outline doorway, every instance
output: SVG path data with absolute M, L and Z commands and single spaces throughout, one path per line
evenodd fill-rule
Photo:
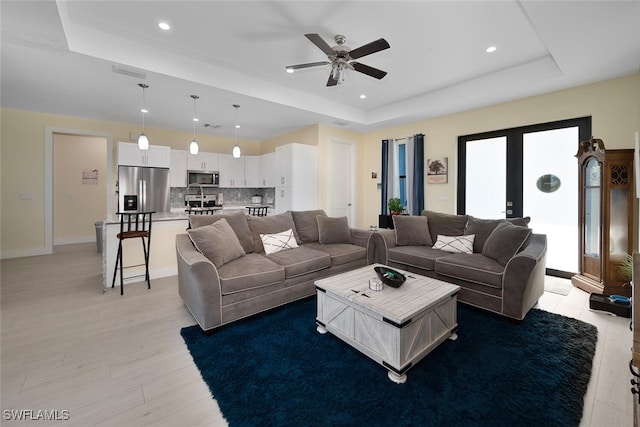
M 62 198 L 64 201 L 65 193 L 60 194 L 54 193 L 54 140 L 57 135 L 65 135 L 81 137 L 102 138 L 106 143 L 106 162 L 99 170 L 99 179 L 103 180 L 107 189 L 112 188 L 114 183 L 112 166 L 113 160 L 112 149 L 113 151 L 112 137 L 109 133 L 96 132 L 78 129 L 74 129 L 51 127 L 45 127 L 45 185 L 44 189 L 45 203 L 45 253 L 53 253 L 54 237 L 54 200 Z M 106 210 L 100 214 L 100 216 L 91 222 L 89 228 L 94 227 L 93 233 L 89 236 L 90 231 L 84 231 L 84 237 L 72 237 L 68 240 L 58 240 L 57 244 L 73 243 L 91 240 L 95 241 L 95 222 L 104 219 L 108 213 L 112 212 L 113 201 L 104 193 Z M 74 155 L 71 161 L 77 163 L 81 161 L 80 157 Z M 76 176 L 77 181 L 82 181 L 82 174 Z
M 590 117 L 581 118 L 458 137 L 458 183 L 458 213 L 471 215 L 481 218 L 511 218 L 527 216 L 531 217 L 530 227 L 537 233 L 547 235 L 547 274 L 569 278 L 578 271 L 578 170 L 575 156 L 580 141 L 591 138 L 591 121 Z
M 327 215 L 334 217 L 339 217 L 346 216 L 351 227 L 354 226 L 355 211 L 353 202 L 355 193 L 354 188 L 355 151 L 354 144 L 349 142 L 334 141 L 332 140 L 329 147 L 328 188 L 329 192 L 328 197 Z

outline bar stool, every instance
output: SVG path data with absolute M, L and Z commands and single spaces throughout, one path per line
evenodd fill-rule
M 248 214 L 252 216 L 267 216 L 268 208 L 267 206 L 248 206 L 246 207 L 248 210 Z
M 123 240 L 137 238 L 141 238 L 144 255 L 145 274 L 144 276 L 150 290 L 149 265 L 150 241 L 151 234 L 152 214 L 156 212 L 119 212 L 116 214 L 120 216 L 120 231 L 116 236 L 119 240 L 118 250 L 112 283 L 112 289 L 115 285 L 116 275 L 120 265 L 120 281 L 121 295 L 123 295 L 123 268 L 136 267 L 143 264 L 124 267 L 122 259 L 123 254 L 122 245 Z

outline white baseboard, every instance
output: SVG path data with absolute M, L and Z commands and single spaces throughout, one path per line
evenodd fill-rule
M 46 248 L 30 248 L 26 249 L 10 250 L 0 251 L 0 259 L 6 259 L 26 257 L 35 256 L 47 255 L 53 252 Z
M 97 236 L 94 235 L 90 236 L 75 237 L 67 238 L 58 238 L 54 239 L 54 246 L 63 245 L 73 244 L 84 243 L 96 242 L 96 237 Z

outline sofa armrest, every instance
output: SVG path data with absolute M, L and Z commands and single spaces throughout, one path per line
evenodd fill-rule
M 369 230 L 351 228 L 351 236 L 352 244 L 362 247 L 367 248 L 367 263 L 372 264 L 374 260 L 374 248 L 372 236 L 373 232 Z
M 178 234 L 176 238 L 176 248 L 178 275 L 179 295 L 203 331 L 207 331 L 222 325 L 222 297 L 218 272 L 214 264 L 194 247 L 187 234 Z
M 374 252 L 374 262 L 376 263 L 387 264 L 388 258 L 388 249 L 392 248 L 396 246 L 396 242 L 395 231 L 390 229 L 380 229 L 374 233 L 373 238 Z
M 546 263 L 547 241 L 546 235 L 540 234 L 533 234 L 527 247 L 514 256 L 506 265 L 503 281 L 503 315 L 521 320 L 537 302 L 544 292 L 544 283 L 546 271 Z

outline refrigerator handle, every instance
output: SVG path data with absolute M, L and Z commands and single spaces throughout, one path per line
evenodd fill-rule
M 147 201 L 148 203 L 147 196 L 147 184 L 146 180 L 142 180 L 141 185 L 142 183 L 142 205 L 141 209 L 144 211 L 146 211 L 147 207 Z

